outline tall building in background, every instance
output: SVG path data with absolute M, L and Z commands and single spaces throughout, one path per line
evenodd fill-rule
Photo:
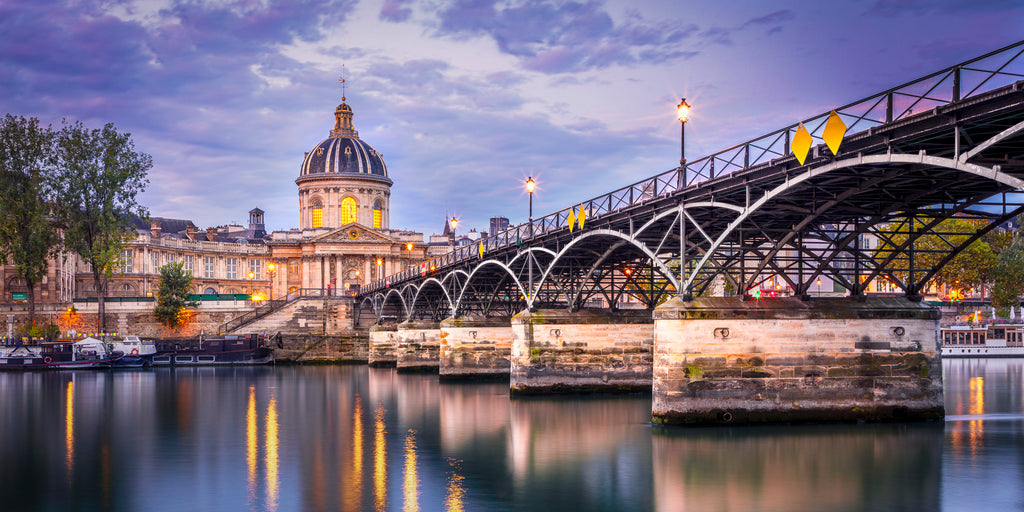
M 509 228 L 510 223 L 508 218 L 501 216 L 499 217 L 491 217 L 489 225 L 489 234 L 495 235 Z

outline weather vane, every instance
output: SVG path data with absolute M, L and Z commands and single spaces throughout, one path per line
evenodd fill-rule
M 347 74 L 345 66 L 343 64 L 342 69 L 342 73 L 339 79 L 339 83 L 340 83 L 343 89 L 343 101 L 345 100 L 346 94 L 346 82 L 345 75 Z

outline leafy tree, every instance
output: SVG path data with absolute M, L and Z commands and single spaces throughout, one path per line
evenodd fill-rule
M 57 230 L 50 215 L 50 204 L 45 190 L 46 180 L 50 171 L 47 161 L 54 135 L 49 126 L 41 127 L 37 119 L 7 114 L 0 123 L 0 217 L 0 262 L 11 261 L 18 276 L 27 286 L 28 311 L 31 325 L 35 324 L 35 287 L 45 276 L 51 259 L 57 252 L 59 239 Z
M 1013 237 L 1013 242 L 999 253 L 997 266 L 993 274 L 993 285 L 991 293 L 993 306 L 1005 313 L 1008 308 L 1019 304 L 1021 295 L 1024 291 L 1024 236 Z
M 997 262 L 997 256 L 992 247 L 1005 244 L 1005 240 L 999 235 L 991 234 L 973 242 L 939 270 L 934 277 L 936 282 L 962 290 L 970 288 L 979 288 L 989 280 Z M 916 270 L 934 268 L 954 248 L 964 243 L 986 224 L 983 220 L 952 218 L 941 222 L 933 228 L 931 233 L 920 236 L 913 244 Z M 881 227 L 879 243 L 873 258 L 881 263 L 892 255 L 895 249 L 907 241 L 909 234 L 909 223 L 894 223 Z M 905 282 L 909 279 L 909 246 L 889 263 L 887 267 L 896 269 L 896 275 Z M 914 220 L 915 229 L 923 229 L 924 221 Z
M 148 183 L 147 172 L 152 166 L 152 158 L 147 154 L 136 151 L 129 133 L 119 133 L 110 122 L 101 129 L 87 129 L 79 122 L 65 124 L 57 135 L 54 156 L 54 171 L 60 186 L 55 189 L 54 202 L 64 230 L 64 245 L 68 250 L 76 253 L 89 264 L 98 298 L 98 329 L 104 332 L 105 298 L 108 281 L 121 262 L 123 245 L 135 234 L 131 217 L 148 218 L 145 209 L 137 203 L 136 197 Z
M 196 307 L 197 302 L 188 300 L 193 277 L 191 273 L 184 271 L 182 262 L 170 262 L 159 268 L 160 278 L 154 310 L 154 316 L 161 323 L 171 328 L 175 328 L 186 323 L 189 315 L 186 307 Z

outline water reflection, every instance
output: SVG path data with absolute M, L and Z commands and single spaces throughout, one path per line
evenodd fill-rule
M 942 424 L 917 424 L 913 425 L 870 425 L 705 429 L 665 429 L 655 433 L 653 442 L 654 486 L 656 510 L 668 512 L 746 510 L 938 510 L 941 475 L 940 457 L 943 438 Z
M 191 369 L 121 372 L 56 372 L 0 373 L 0 439 L 11 440 L 0 444 L 0 493 L 5 499 L 2 510 L 321 510 L 456 511 L 479 510 L 840 510 L 1011 509 L 1024 502 L 1024 396 L 1024 360 L 944 362 L 948 417 L 944 425 L 861 425 L 712 429 L 651 429 L 649 397 L 509 399 L 507 384 L 438 384 L 435 376 L 399 375 L 392 370 L 370 370 L 366 366 Z
M 278 429 L 277 402 L 275 398 L 271 397 L 267 409 L 265 430 L 266 434 L 266 506 L 267 510 L 273 511 L 277 510 L 279 494 L 279 480 Z
M 73 381 L 68 381 L 67 385 L 65 401 L 65 434 L 66 456 L 67 479 L 69 486 L 73 478 L 74 456 L 74 385 Z

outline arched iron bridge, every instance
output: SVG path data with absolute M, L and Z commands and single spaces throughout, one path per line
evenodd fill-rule
M 673 295 L 744 293 L 772 282 L 798 296 L 807 296 L 818 279 L 828 278 L 855 295 L 863 294 L 874 279 L 885 278 L 908 296 L 918 297 L 940 268 L 970 244 L 1024 211 L 1024 133 L 1024 45 L 1023 41 L 833 110 L 848 128 L 836 155 L 822 142 L 830 113 L 824 113 L 620 189 L 494 235 L 364 287 L 357 299 L 357 308 L 379 320 L 439 319 L 469 315 L 509 317 L 525 309 L 602 307 L 617 308 L 627 297 L 650 309 Z M 815 142 L 802 165 L 791 151 L 791 141 L 802 123 Z M 953 217 L 974 221 L 975 230 L 969 234 L 945 232 L 942 221 Z M 883 253 L 864 245 L 865 238 L 882 241 L 894 249 Z M 939 243 L 920 244 L 923 236 Z

